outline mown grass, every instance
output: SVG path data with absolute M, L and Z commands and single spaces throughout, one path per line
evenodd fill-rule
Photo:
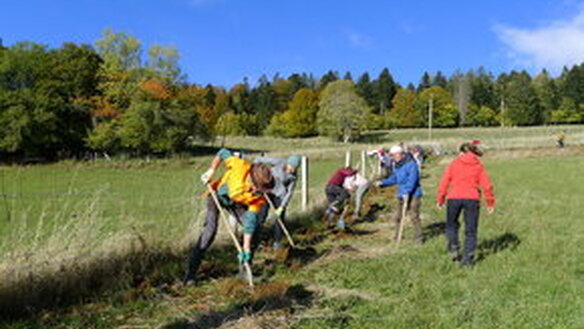
M 566 131 L 566 144 L 579 145 L 584 143 L 584 125 L 554 125 L 552 126 L 517 127 L 461 128 L 434 128 L 430 140 L 427 128 L 407 129 L 396 129 L 380 131 L 365 132 L 356 143 L 346 144 L 331 141 L 329 138 L 319 137 L 300 139 L 290 139 L 266 137 L 229 137 L 214 142 L 213 146 L 219 146 L 223 144 L 232 147 L 248 150 L 271 152 L 285 152 L 289 150 L 302 150 L 312 155 L 316 155 L 323 152 L 333 152 L 345 149 L 362 149 L 382 145 L 388 146 L 394 143 L 402 142 L 428 144 L 450 151 L 455 150 L 460 143 L 471 139 L 480 139 L 490 149 L 510 149 L 551 147 L 555 146 L 555 135 L 563 131 Z
M 365 300 L 353 297 L 322 299 L 319 306 L 309 312 L 316 316 L 298 320 L 295 327 L 300 328 L 582 328 L 584 324 L 584 266 L 580 253 L 584 240 L 584 224 L 579 219 L 584 206 L 579 200 L 579 191 L 584 181 L 581 171 L 584 157 L 523 159 L 486 161 L 495 183 L 499 204 L 496 215 L 481 217 L 479 255 L 484 258 L 472 269 L 464 269 L 451 262 L 447 256 L 443 237 L 432 240 L 422 246 L 407 246 L 396 253 L 373 259 L 360 260 L 346 259 L 317 268 L 303 275 L 304 280 L 334 288 L 353 289 L 381 297 L 374 300 Z M 443 214 L 431 208 L 432 200 L 427 198 L 425 222 L 442 221 Z M 432 178 L 424 186 L 433 196 L 439 171 L 431 170 Z

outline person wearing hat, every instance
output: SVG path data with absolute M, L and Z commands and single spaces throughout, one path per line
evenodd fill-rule
M 396 226 L 394 240 L 398 238 L 400 222 L 405 219 L 402 217 L 404 205 L 410 215 L 411 220 L 414 226 L 415 234 L 415 240 L 418 244 L 423 242 L 422 228 L 421 223 L 420 216 L 421 198 L 423 194 L 420 182 L 419 168 L 415 160 L 405 152 L 401 146 L 397 145 L 390 148 L 390 154 L 393 164 L 393 170 L 389 177 L 377 182 L 376 185 L 382 188 L 394 185 L 398 185 L 397 192 L 397 202 L 394 208 L 393 220 Z
M 259 157 L 253 162 L 265 164 L 270 167 L 272 175 L 276 181 L 273 189 L 268 195 L 274 206 L 276 215 L 285 224 L 286 210 L 293 196 L 297 180 L 297 174 L 301 159 L 299 155 L 292 155 L 287 158 L 265 157 Z M 274 250 L 278 250 L 281 246 L 281 241 L 283 234 L 282 228 L 277 222 L 274 226 L 274 242 L 273 246 Z M 265 206 L 260 218 L 265 219 L 268 213 L 269 204 Z
M 488 212 L 493 214 L 495 205 L 495 197 L 493 191 L 493 187 L 488 174 L 479 158 L 484 154 L 479 146 L 481 141 L 474 140 L 461 145 L 459 156 L 451 162 L 444 172 L 439 187 L 437 197 L 437 206 L 441 210 L 445 202 L 447 206 L 446 217 L 446 226 L 447 248 L 454 262 L 460 260 L 462 266 L 471 266 L 474 262 L 474 254 L 476 249 L 481 191 L 486 200 Z M 459 249 L 459 216 L 464 210 L 465 242 L 462 258 Z
M 226 149 L 221 149 L 213 160 L 210 167 L 201 177 L 203 184 L 209 185 L 216 195 L 221 206 L 234 216 L 243 227 L 243 250 L 237 256 L 240 263 L 250 263 L 252 259 L 252 238 L 259 224 L 260 212 L 266 203 L 265 196 L 274 186 L 274 180 L 270 168 L 264 164 L 258 163 L 252 164 Z M 184 283 L 190 285 L 195 283 L 195 275 L 205 252 L 213 242 L 217 232 L 219 211 L 211 194 L 207 196 L 207 212 L 204 226 L 189 258 Z M 222 162 L 225 164 L 226 170 L 220 180 L 210 183 L 213 176 Z

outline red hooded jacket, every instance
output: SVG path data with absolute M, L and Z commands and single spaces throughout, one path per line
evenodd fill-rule
M 439 188 L 437 199 L 439 205 L 443 205 L 446 199 L 467 199 L 480 200 L 481 193 L 479 189 L 482 189 L 488 207 L 494 207 L 495 203 L 495 197 L 493 191 L 493 187 L 488 175 L 483 165 L 478 156 L 470 152 L 459 155 L 455 160 L 453 160 L 445 171 L 442 177 Z

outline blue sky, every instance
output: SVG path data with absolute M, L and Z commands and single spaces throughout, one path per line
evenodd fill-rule
M 527 69 L 536 72 L 545 67 L 556 73 L 562 66 L 584 61 L 584 7 L 582 1 L 506 0 L 473 1 L 469 0 L 439 1 L 296 0 L 292 1 L 264 0 L 101 0 L 31 0 L 13 1 L 3 0 L 0 6 L 0 36 L 6 45 L 25 40 L 57 46 L 66 41 L 93 43 L 105 28 L 126 32 L 140 39 L 145 47 L 155 43 L 176 46 L 181 54 L 181 66 L 189 81 L 202 84 L 210 83 L 228 86 L 240 81 L 246 75 L 253 83 L 264 72 L 270 77 L 279 72 L 283 77 L 295 72 L 308 72 L 319 76 L 331 68 L 343 73 L 348 70 L 356 77 L 366 70 L 376 76 L 383 67 L 388 67 L 397 81 L 403 84 L 418 82 L 423 72 L 440 70 L 448 75 L 458 69 L 465 70 L 482 66 L 495 73 L 517 69 Z

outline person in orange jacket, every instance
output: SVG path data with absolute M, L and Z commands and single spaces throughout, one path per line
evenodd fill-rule
M 479 158 L 484 154 L 479 147 L 480 141 L 474 140 L 461 145 L 459 156 L 451 162 L 444 172 L 439 187 L 437 197 L 437 206 L 441 209 L 446 201 L 447 205 L 446 222 L 446 235 L 448 242 L 448 249 L 454 261 L 461 260 L 461 265 L 470 267 L 474 262 L 474 255 L 477 243 L 477 237 L 481 191 L 485 198 L 489 214 L 494 212 L 495 198 L 491 181 L 488 174 Z M 465 243 L 462 258 L 459 252 L 459 216 L 464 210 L 465 236 Z
M 269 192 L 274 186 L 274 179 L 268 166 L 258 163 L 253 164 L 245 160 L 226 149 L 221 149 L 213 160 L 210 167 L 201 177 L 201 181 L 205 184 L 209 184 L 220 163 L 225 162 L 226 170 L 220 180 L 210 185 L 218 197 L 220 205 L 231 213 L 243 227 L 243 251 L 237 255 L 240 263 L 250 263 L 252 259 L 252 238 L 258 227 L 260 220 L 260 213 L 266 204 L 265 193 Z M 205 252 L 213 242 L 217 232 L 219 211 L 216 204 L 210 194 L 207 198 L 207 212 L 204 226 L 189 258 L 184 282 L 187 286 L 195 283 L 195 275 Z

